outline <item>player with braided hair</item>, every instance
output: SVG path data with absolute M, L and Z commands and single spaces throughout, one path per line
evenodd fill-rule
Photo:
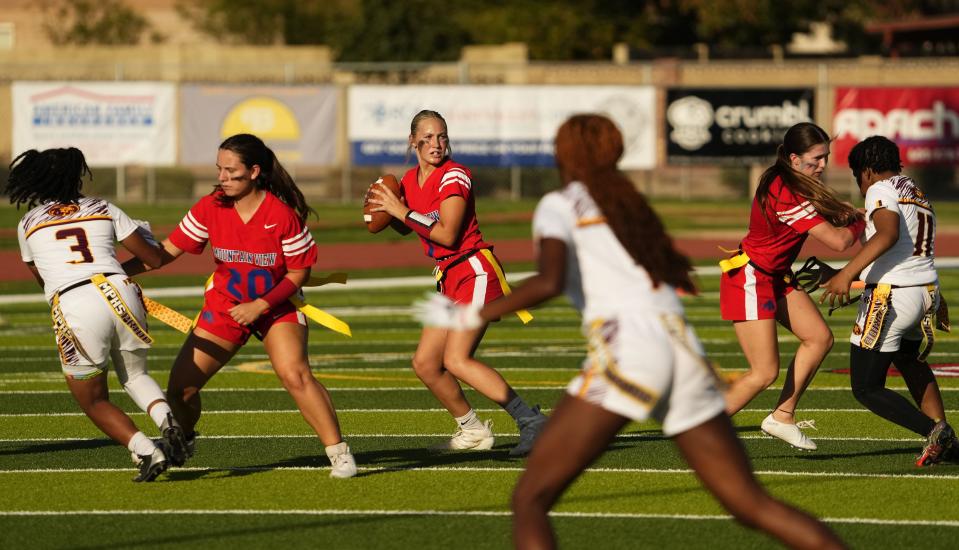
M 763 173 L 752 204 L 748 233 L 741 242 L 738 254 L 721 262 L 720 304 L 722 318 L 731 321 L 749 366 L 749 371 L 731 383 L 726 395 L 728 414 L 735 414 L 779 377 L 780 361 L 777 333 L 777 321 L 797 337 L 801 343 L 788 367 L 785 381 L 774 411 L 761 422 L 762 431 L 803 450 L 815 450 L 817 445 L 803 433 L 795 421 L 795 411 L 801 396 L 833 344 L 833 336 L 817 307 L 792 277 L 791 267 L 808 236 L 812 236 L 833 250 L 842 251 L 857 243 L 865 222 L 851 205 L 839 201 L 820 179 L 828 161 L 830 139 L 824 130 L 812 123 L 804 122 L 792 126 L 785 134 L 774 164 Z
M 658 420 L 703 484 L 739 522 L 772 535 L 793 548 L 842 548 L 842 542 L 818 520 L 770 496 L 757 482 L 727 414 L 717 375 L 706 359 L 691 326 L 687 324 L 676 290 L 694 291 L 689 260 L 677 251 L 656 213 L 616 165 L 623 152 L 622 135 L 610 118 L 586 113 L 571 117 L 560 126 L 555 139 L 556 160 L 564 187 L 543 197 L 536 209 L 532 226 L 538 252 L 538 273 L 507 295 L 482 307 L 449 307 L 437 300 L 419 304 L 419 316 L 424 323 L 466 329 L 516 310 L 536 305 L 564 292 L 581 313 L 590 348 L 581 373 L 571 382 L 535 444 L 512 496 L 514 546 L 521 548 L 551 548 L 557 546 L 547 513 L 567 487 L 600 455 L 628 421 Z
M 13 205 L 26 204 L 28 210 L 17 226 L 22 259 L 36 278 L 51 305 L 55 337 L 67 385 L 82 410 L 102 432 L 129 449 L 140 471 L 133 481 L 152 481 L 170 465 L 171 449 L 183 442 L 183 435 L 159 386 L 147 373 L 147 352 L 151 345 L 140 287 L 124 274 L 116 256 L 115 243 L 117 239 L 142 262 L 156 266 L 161 263 L 161 250 L 147 228 L 142 228 L 119 208 L 105 200 L 81 194 L 83 182 L 91 173 L 80 149 L 70 148 L 26 151 L 13 160 L 6 190 Z M 122 386 L 133 400 L 159 427 L 165 439 L 159 446 L 140 431 L 129 417 L 109 400 L 106 367 L 111 359 Z
M 849 155 L 849 165 L 865 200 L 867 220 L 865 245 L 848 264 L 822 285 L 825 290 L 820 301 L 846 303 L 852 281 L 862 278 L 866 283 L 850 339 L 850 363 L 852 391 L 857 400 L 874 413 L 926 438 L 926 443 L 916 462 L 920 467 L 935 464 L 945 456 L 959 451 L 959 443 L 947 421 L 941 395 L 935 376 L 925 360 L 934 342 L 934 321 L 941 299 L 935 263 L 935 213 L 930 202 L 910 178 L 901 174 L 902 166 L 897 145 L 886 137 L 872 136 L 854 146 Z M 885 387 L 889 364 L 895 364 L 919 409 L 898 393 Z
M 402 200 L 381 183 L 371 186 L 371 203 L 377 206 L 372 211 L 386 211 L 395 218 L 391 226 L 402 234 L 417 232 L 427 255 L 436 261 L 437 290 L 454 302 L 482 305 L 498 298 L 509 290 L 502 268 L 479 230 L 470 170 L 452 159 L 446 121 L 439 112 L 423 109 L 412 118 L 408 147 L 416 155 L 417 164 L 401 178 Z M 511 456 L 527 455 L 546 418 L 537 407 L 530 407 L 496 370 L 475 359 L 474 354 L 486 330 L 486 323 L 470 331 L 454 333 L 437 327 L 425 327 L 412 361 L 414 372 L 444 406 L 458 424 L 453 437 L 437 445 L 434 449 L 489 449 L 495 443 L 490 421 L 481 422 L 467 400 L 459 384 L 460 379 L 506 410 L 516 422 L 520 437 L 519 441 L 510 451 Z M 525 313 L 521 317 L 525 322 L 529 320 Z
M 194 330 L 189 334 L 172 366 L 167 391 L 176 416 L 186 432 L 187 450 L 180 459 L 184 460 L 194 453 L 195 427 L 201 415 L 200 390 L 240 349 L 254 332 L 260 334 L 274 371 L 324 445 L 332 466 L 330 477 L 346 479 L 357 474 L 355 460 L 340 431 L 337 415 L 328 391 L 312 374 L 307 355 L 308 332 L 305 317 L 289 300 L 300 292 L 317 257 L 317 248 L 305 222 L 310 210 L 297 186 L 272 151 L 259 137 L 249 134 L 237 134 L 221 142 L 217 156 L 218 182 L 213 192 L 196 203 L 164 243 L 164 265 L 186 252 L 199 255 L 209 242 L 218 267 L 205 293 L 203 306 Z M 146 270 L 138 261 L 124 263 L 127 273 L 135 274 Z

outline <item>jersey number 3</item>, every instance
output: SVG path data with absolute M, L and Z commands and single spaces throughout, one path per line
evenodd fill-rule
M 73 259 L 66 262 L 71 264 L 88 263 L 93 263 L 94 259 L 89 247 L 89 243 L 85 231 L 81 228 L 70 228 L 57 231 L 55 235 L 58 240 L 73 239 L 77 242 L 70 247 L 70 250 L 79 253 L 83 259 Z

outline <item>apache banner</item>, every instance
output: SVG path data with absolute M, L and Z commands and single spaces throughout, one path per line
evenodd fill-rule
M 861 140 L 874 135 L 883 135 L 899 144 L 901 160 L 907 165 L 959 165 L 959 88 L 933 87 L 911 88 L 886 88 L 880 87 L 864 88 L 844 87 L 837 88 L 832 130 L 835 137 L 832 149 L 832 159 L 836 164 L 848 166 L 848 154 L 852 147 Z
M 467 165 L 506 166 L 553 166 L 553 142 L 557 129 L 570 115 L 589 112 L 606 114 L 615 122 L 623 134 L 625 151 L 619 166 L 624 169 L 652 169 L 656 161 L 655 90 L 649 86 L 383 86 L 359 85 L 349 88 L 348 131 L 353 163 L 360 165 L 404 164 L 414 158 L 407 151 L 411 120 L 416 113 L 425 109 L 439 112 L 447 121 L 453 155 L 456 160 Z
M 182 85 L 180 93 L 181 109 L 180 120 L 180 162 L 187 165 L 211 165 L 215 162 L 216 148 L 224 139 L 234 134 L 247 133 L 258 135 L 274 152 L 283 164 L 306 166 L 329 166 L 335 163 L 337 128 L 337 89 L 332 86 Z
M 678 88 L 667 90 L 666 119 L 667 156 L 670 163 L 765 162 L 776 154 L 776 150 L 788 128 L 800 122 L 812 122 L 814 114 L 814 91 L 810 88 L 789 89 L 779 88 L 757 89 L 701 88 L 695 89 Z
M 11 87 L 13 107 L 13 152 L 15 156 L 26 150 L 65 147 L 76 147 L 82 150 L 89 166 L 113 166 L 128 165 L 167 166 L 175 163 L 175 86 L 170 83 L 148 82 L 16 82 Z

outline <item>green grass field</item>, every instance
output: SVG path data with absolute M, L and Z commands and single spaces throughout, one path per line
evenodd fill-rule
M 467 392 L 482 417 L 493 419 L 498 442 L 492 451 L 435 454 L 424 450 L 455 430 L 452 421 L 407 366 L 420 330 L 408 315 L 408 306 L 426 287 L 312 293 L 309 300 L 351 323 L 355 337 L 348 339 L 314 326 L 309 351 L 315 375 L 331 389 L 344 431 L 362 471 L 354 480 L 330 480 L 323 449 L 271 372 L 260 343 L 253 341 L 205 389 L 197 455 L 183 468 L 169 470 L 153 483 L 135 485 L 129 453 L 100 434 L 67 394 L 53 348 L 47 307 L 41 302 L 0 306 L 0 548 L 149 548 L 183 546 L 210 548 L 507 548 L 510 544 L 508 498 L 525 461 L 507 456 L 518 435 L 508 416 L 485 398 Z M 804 454 L 759 433 L 758 424 L 774 404 L 780 386 L 765 392 L 734 419 L 761 482 L 773 493 L 825 519 L 853 548 L 953 548 L 959 532 L 959 467 L 948 464 L 921 470 L 913 464 L 922 443 L 918 437 L 863 410 L 848 390 L 848 375 L 830 371 L 848 367 L 848 334 L 854 308 L 848 308 L 829 318 L 838 341 L 802 402 L 799 419 L 815 419 L 818 451 Z M 772 540 L 736 525 L 701 487 L 671 445 L 652 424 L 632 424 L 564 496 L 553 517 L 561 544 L 568 548 L 631 548 L 642 547 L 727 549 L 776 547 Z M 490 329 L 478 355 L 499 369 L 527 400 L 551 408 L 578 367 L 584 351 L 576 314 L 559 299 L 534 312 L 537 319 L 527 328 L 511 317 Z M 746 366 L 728 323 L 719 320 L 716 276 L 703 276 L 704 295 L 686 300 L 687 312 L 710 355 L 724 370 L 741 370 Z M 157 343 L 149 359 L 153 375 L 165 386 L 167 372 L 183 336 L 154 321 L 151 325 Z M 959 339 L 940 333 L 931 363 L 955 363 Z M 111 379 L 113 397 L 150 436 L 158 432 Z M 948 413 L 957 415 L 959 381 L 940 377 Z M 958 304 L 959 271 L 941 273 L 948 301 Z M 197 297 L 161 299 L 190 316 L 196 312 Z M 795 350 L 795 339 L 784 334 L 780 340 L 785 353 Z M 890 385 L 903 390 L 902 379 L 890 377 Z

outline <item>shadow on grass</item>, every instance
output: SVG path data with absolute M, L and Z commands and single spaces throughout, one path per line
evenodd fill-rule
M 87 550 L 111 548 L 154 547 L 185 544 L 191 547 L 204 547 L 204 540 L 209 544 L 220 543 L 225 539 L 229 540 L 250 535 L 262 535 L 274 532 L 281 532 L 286 533 L 292 530 L 354 525 L 368 523 L 380 526 L 385 522 L 402 519 L 404 515 L 363 515 L 359 513 L 353 517 L 348 515 L 318 518 L 313 520 L 290 523 L 281 523 L 268 527 L 257 526 L 244 529 L 237 529 L 232 526 L 226 529 L 212 530 L 205 528 L 201 531 L 194 530 L 186 533 L 164 536 L 144 535 L 145 538 L 133 539 L 107 544 L 101 543 L 85 546 L 71 546 L 76 550 Z
M 0 456 L 7 455 L 15 455 L 38 454 L 67 451 L 88 450 L 92 450 L 110 447 L 123 448 L 110 439 L 95 439 L 93 440 L 67 440 L 24 445 L 9 449 L 0 449 Z
M 433 451 L 423 448 L 389 449 L 355 452 L 356 464 L 361 468 L 378 468 L 373 470 L 364 470 L 359 472 L 356 477 L 363 477 L 413 469 L 436 468 L 474 463 L 491 463 L 510 464 L 522 469 L 525 457 L 510 457 L 508 452 L 512 445 L 503 445 L 486 451 Z M 329 463 L 324 455 L 309 455 L 289 458 L 263 464 L 233 467 L 212 467 L 207 470 L 178 470 L 172 467 L 160 481 L 183 481 L 198 480 L 208 477 L 215 478 L 244 476 L 286 468 L 316 468 L 318 472 L 329 468 Z

